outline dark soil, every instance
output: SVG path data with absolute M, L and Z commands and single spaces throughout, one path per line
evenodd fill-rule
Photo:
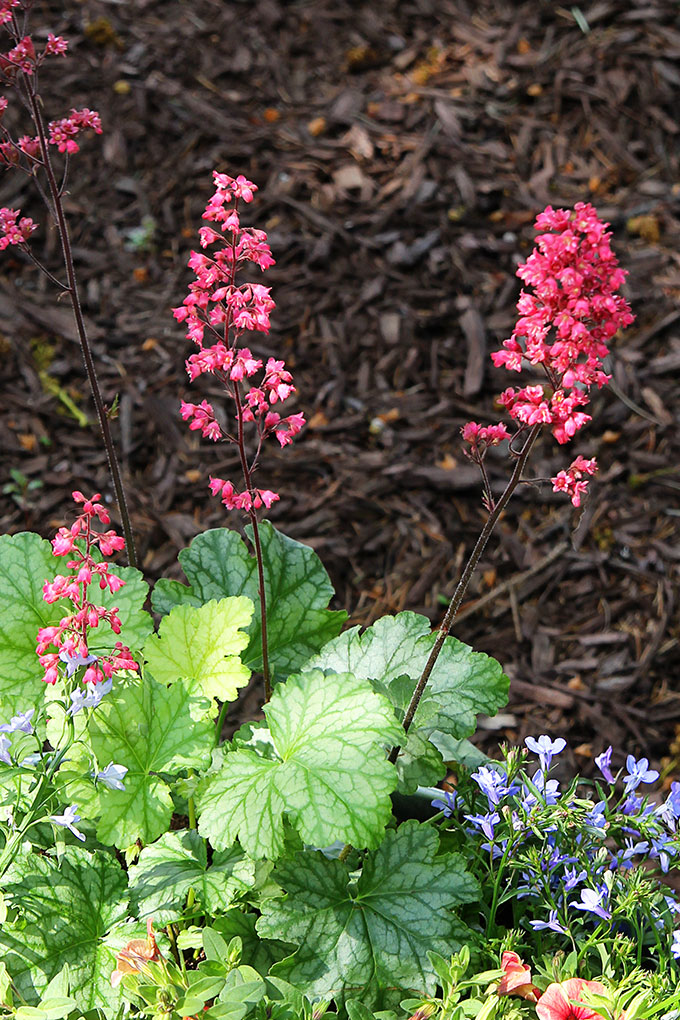
M 546 438 L 533 457 L 536 477 L 553 475 L 578 453 L 598 457 L 602 469 L 581 512 L 546 485 L 526 486 L 516 496 L 486 552 L 453 633 L 501 660 L 512 679 L 510 709 L 479 731 L 483 747 L 541 732 L 566 735 L 579 769 L 611 741 L 618 765 L 625 752 L 645 753 L 677 777 L 680 767 L 679 596 L 680 156 L 679 148 L 680 34 L 675 1 L 611 0 L 583 3 L 423 0 L 280 0 L 136 0 L 126 2 L 35 3 L 33 24 L 68 36 L 72 54 L 47 70 L 41 89 L 49 119 L 85 104 L 100 111 L 105 134 L 87 139 L 72 164 L 67 203 L 86 312 L 106 402 L 120 396 L 116 430 L 141 560 L 149 577 L 178 573 L 176 552 L 204 528 L 239 524 L 207 493 L 207 473 L 226 476 L 236 465 L 230 449 L 199 442 L 177 417 L 180 397 L 196 402 L 214 390 L 189 383 L 183 368 L 189 347 L 171 314 L 192 279 L 186 263 L 216 169 L 252 178 L 260 189 L 247 220 L 267 231 L 277 264 L 265 278 L 278 304 L 272 332 L 250 344 L 258 355 L 284 357 L 292 369 L 309 426 L 290 449 L 268 451 L 258 477 L 282 496 L 269 516 L 277 526 L 318 550 L 354 623 L 412 608 L 437 624 L 484 518 L 476 470 L 463 458 L 459 429 L 466 420 L 499 421 L 493 397 L 510 383 L 487 356 L 512 329 L 520 285 L 514 270 L 532 249 L 534 215 L 543 208 L 588 200 L 610 224 L 637 321 L 618 341 L 610 363 L 615 383 L 594 400 L 594 420 L 569 450 Z M 95 421 L 71 314 L 52 286 L 13 250 L 0 263 L 4 381 L 0 477 L 16 487 L 1 498 L 1 530 L 33 529 L 49 536 L 70 511 L 70 490 L 112 492 L 97 426 L 80 426 L 63 397 Z M 46 215 L 20 175 L 9 173 L 1 181 L 0 201 L 45 221 Z M 47 266 L 60 270 L 56 234 L 42 229 L 35 244 Z M 490 461 L 493 484 L 502 487 L 508 463 L 499 456 Z

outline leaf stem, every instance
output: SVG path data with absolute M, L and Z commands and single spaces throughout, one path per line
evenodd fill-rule
M 415 689 L 403 721 L 404 731 L 408 732 L 421 698 L 466 592 L 475 569 L 487 543 L 501 515 L 519 482 L 531 450 L 542 428 L 541 423 L 533 426 L 517 459 L 510 479 L 504 491 L 490 513 L 464 569 L 438 632 L 436 640 Z M 388 760 L 392 763 L 396 762 L 400 747 L 392 747 Z
M 219 745 L 224 721 L 229 703 L 225 701 L 221 706 L 218 718 L 216 722 L 213 746 L 216 749 Z

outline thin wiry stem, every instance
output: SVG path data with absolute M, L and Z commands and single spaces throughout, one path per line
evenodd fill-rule
M 67 222 L 61 199 L 61 192 L 52 167 L 41 107 L 41 101 L 34 89 L 30 76 L 24 74 L 23 79 L 28 95 L 33 120 L 37 131 L 43 164 L 47 178 L 51 206 L 59 233 L 68 284 L 66 288 L 69 294 L 84 361 L 108 460 L 110 472 L 119 509 L 129 564 L 134 567 L 137 563 L 133 534 L 126 498 L 116 452 L 112 437 L 106 408 L 103 401 L 81 307 Z
M 492 532 L 511 496 L 518 484 L 532 448 L 542 428 L 541 424 L 533 426 L 517 459 L 512 475 L 504 491 L 490 513 L 464 569 L 441 625 L 434 645 L 415 689 L 403 721 L 404 731 L 408 732 L 421 698 L 468 587 L 472 576 Z M 401 747 L 396 746 L 392 749 L 387 759 L 395 763 Z

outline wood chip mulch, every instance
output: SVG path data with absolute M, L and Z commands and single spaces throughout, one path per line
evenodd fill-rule
M 490 542 L 453 633 L 501 660 L 512 680 L 509 709 L 480 730 L 482 747 L 543 732 L 568 736 L 574 765 L 587 772 L 592 755 L 613 742 L 617 764 L 625 752 L 646 753 L 676 779 L 680 771 L 679 600 L 680 562 L 680 127 L 680 30 L 677 3 L 610 0 L 579 4 L 445 0 L 316 0 L 75 2 L 35 4 L 34 23 L 70 38 L 71 56 L 47 69 L 41 88 L 50 119 L 85 104 L 100 111 L 105 130 L 73 159 L 67 201 L 86 313 L 106 401 L 120 397 L 115 427 L 143 565 L 150 578 L 177 573 L 176 552 L 205 528 L 236 524 L 207 493 L 207 475 L 237 470 L 232 450 L 199 442 L 178 418 L 178 403 L 218 394 L 209 384 L 189 386 L 183 364 L 189 348 L 169 309 L 182 301 L 191 276 L 185 264 L 211 190 L 211 170 L 245 174 L 261 187 L 247 220 L 267 231 L 277 264 L 265 278 L 277 302 L 273 331 L 250 344 L 258 356 L 284 357 L 293 371 L 308 427 L 291 449 L 267 451 L 259 477 L 282 497 L 269 516 L 277 526 L 318 550 L 354 623 L 368 624 L 382 614 L 416 609 L 437 624 L 484 518 L 476 470 L 463 458 L 459 429 L 468 420 L 499 421 L 493 397 L 510 383 L 488 355 L 511 332 L 520 285 L 514 271 L 532 250 L 534 216 L 544 207 L 591 201 L 611 226 L 637 322 L 617 341 L 611 362 L 614 384 L 594 398 L 594 420 L 569 451 L 546 438 L 533 458 L 536 477 L 555 475 L 577 452 L 598 458 L 602 470 L 581 513 L 545 484 L 522 487 Z M 0 422 L 1 531 L 36 530 L 49 537 L 69 510 L 71 489 L 111 491 L 71 315 L 47 281 L 11 250 L 0 261 L 1 352 L 5 381 Z M 0 200 L 45 223 L 45 212 L 18 174 L 0 180 Z M 36 241 L 45 264 L 59 271 L 58 238 L 43 228 Z M 497 456 L 490 465 L 493 484 L 502 487 L 508 464 Z

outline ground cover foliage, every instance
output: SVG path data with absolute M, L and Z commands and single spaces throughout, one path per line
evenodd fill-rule
M 0 157 L 9 170 L 36 180 L 58 229 L 64 264 L 57 274 L 43 265 L 32 244 L 40 224 L 16 206 L 0 208 L 0 248 L 31 261 L 70 302 L 98 418 L 123 538 L 104 498 L 75 490 L 51 544 L 32 530 L 0 536 L 0 946 L 0 1011 L 19 1020 L 284 1018 L 370 1020 L 519 1017 L 560 1020 L 675 1018 L 680 1010 L 680 904 L 673 890 L 679 846 L 680 784 L 622 745 L 599 747 L 588 776 L 564 777 L 567 743 L 563 736 L 530 735 L 491 761 L 474 740 L 478 717 L 492 719 L 506 705 L 510 680 L 499 662 L 449 634 L 498 523 L 517 490 L 541 485 L 578 509 L 587 505 L 598 459 L 573 450 L 598 411 L 597 394 L 612 383 L 610 344 L 634 320 L 608 226 L 589 202 L 539 212 L 535 248 L 516 270 L 523 283 L 515 323 L 490 358 L 513 379 L 496 400 L 502 422 L 463 424 L 461 452 L 481 484 L 479 535 L 459 573 L 438 631 L 425 614 L 405 610 L 347 629 L 347 613 L 332 607 L 333 585 L 318 554 L 263 518 L 287 496 L 268 487 L 266 448 L 276 441 L 286 454 L 308 422 L 287 403 L 297 390 L 279 350 L 250 350 L 270 333 L 274 301 L 259 274 L 275 265 L 267 233 L 250 223 L 257 184 L 217 169 L 189 266 L 195 276 L 174 314 L 192 345 L 178 416 L 221 452 L 208 491 L 246 523 L 242 533 L 223 527 L 197 533 L 166 579 L 141 570 L 123 475 L 95 371 L 66 222 L 68 168 L 91 132 L 101 134 L 100 114 L 83 106 L 49 122 L 39 85 L 45 68 L 66 58 L 68 42 L 50 32 L 28 35 L 29 2 L 1 0 L 0 17 L 12 40 L 0 63 L 6 88 L 22 101 L 36 135 L 16 133 L 11 113 L 1 126 Z M 548 438 L 562 451 L 558 463 L 535 479 L 535 453 Z M 24 510 L 38 488 L 16 471 L 6 490 Z M 58 383 L 50 390 L 76 418 L 82 412 Z M 432 50 L 418 80 L 444 68 Z M 569 14 L 583 36 L 592 28 L 576 7 Z M 153 227 L 147 222 L 130 243 L 145 246 Z M 246 703 L 255 690 L 263 710 L 250 714 Z

